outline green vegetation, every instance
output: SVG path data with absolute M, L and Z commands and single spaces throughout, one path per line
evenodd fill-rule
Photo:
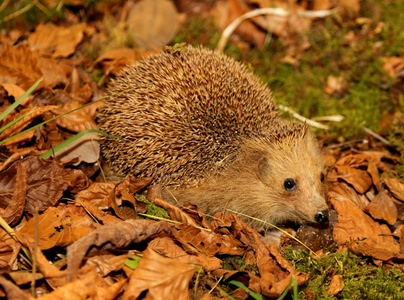
M 145 214 L 144 215 L 154 216 L 163 219 L 168 219 L 170 218 L 169 215 L 166 210 L 165 210 L 161 207 L 157 206 L 153 203 L 147 200 L 145 196 L 143 196 L 136 194 L 135 197 L 137 201 L 141 202 L 146 204 L 147 208 L 147 210 Z M 144 218 L 146 219 L 147 217 L 139 215 L 139 218 L 143 219 Z
M 306 50 L 300 50 L 298 62 L 295 66 L 284 61 L 286 47 L 279 40 L 272 38 L 270 44 L 263 50 L 240 51 L 235 45 L 228 43 L 225 51 L 228 55 L 253 66 L 254 71 L 272 88 L 277 103 L 285 105 L 308 118 L 341 114 L 346 118 L 340 123 L 329 123 L 329 134 L 347 140 L 365 136 L 363 126 L 387 136 L 394 128 L 383 128 L 381 121 L 396 111 L 404 110 L 403 101 L 395 104 L 385 87 L 393 82 L 382 69 L 382 58 L 402 54 L 402 45 L 404 45 L 404 19 L 401 12 L 404 11 L 404 2 L 400 1 L 389 2 L 370 0 L 361 2 L 362 10 L 358 15 L 362 18 L 369 18 L 359 22 L 353 17 L 342 20 L 337 16 L 331 16 L 316 22 L 310 31 L 300 35 L 301 39 L 307 38 L 312 46 Z M 203 23 L 199 17 L 186 22 L 174 42 L 185 42 L 204 45 L 213 48 L 218 39 L 218 32 L 212 23 Z M 327 85 L 327 79 L 330 75 L 342 78 L 343 90 L 328 95 L 324 90 Z
M 377 267 L 370 261 L 365 258 L 361 258 L 350 252 L 334 252 L 321 256 L 318 260 L 311 257 L 306 251 L 296 252 L 289 247 L 283 251 L 284 257 L 290 261 L 297 271 L 310 273 L 310 277 L 306 283 L 299 287 L 299 299 L 306 299 L 305 296 L 308 291 L 315 296 L 315 299 L 404 299 L 404 275 L 402 271 L 396 268 L 388 269 Z M 343 276 L 344 289 L 335 296 L 329 295 L 327 291 L 331 278 L 334 274 Z

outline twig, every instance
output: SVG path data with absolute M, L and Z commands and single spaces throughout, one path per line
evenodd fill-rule
M 278 105 L 279 109 L 285 111 L 289 113 L 294 117 L 299 120 L 313 127 L 327 130 L 328 128 L 328 126 L 324 125 L 312 120 L 306 118 L 300 115 L 291 109 L 287 107 L 282 105 Z
M 390 142 L 378 134 L 366 127 L 364 127 L 365 132 L 377 139 L 383 143 L 390 146 L 391 145 Z
M 237 18 L 228 25 L 223 32 L 218 43 L 216 47 L 216 52 L 223 52 L 228 40 L 237 27 L 245 20 L 251 18 L 261 15 L 273 15 L 277 16 L 286 17 L 292 13 L 290 11 L 280 8 L 260 8 L 262 9 L 257 9 L 244 14 Z M 334 13 L 337 11 L 337 8 L 330 10 L 308 11 L 299 11 L 298 14 L 299 16 L 309 18 L 321 17 L 325 17 Z
M 11 0 L 6 0 L 1 4 L 0 8 L 0 12 L 4 10 L 8 5 L 10 1 Z
M 265 224 L 270 226 L 280 231 L 288 236 L 293 239 L 304 247 L 317 257 L 319 257 L 318 254 L 317 254 L 302 242 L 299 239 L 292 235 L 288 232 L 277 226 L 263 220 L 247 215 L 240 212 L 235 211 L 230 209 L 226 209 L 226 210 L 238 215 L 240 215 Z
M 37 258 L 38 244 L 39 216 L 39 212 L 38 207 L 36 207 L 34 216 L 35 220 L 34 233 L 34 241 L 32 257 L 32 271 L 31 290 L 31 295 L 35 298 L 36 290 L 35 284 L 36 280 Z
M 23 14 L 32 8 L 35 4 L 36 3 L 32 2 L 31 3 L 19 10 L 9 15 L 1 20 L 0 19 L 0 24 L 7 22 L 12 19 L 18 17 L 18 16 Z

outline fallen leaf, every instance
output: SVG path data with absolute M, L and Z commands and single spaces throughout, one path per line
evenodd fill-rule
M 15 267 L 16 260 L 21 248 L 21 244 L 14 240 L 11 236 L 9 236 L 11 235 L 1 228 L 0 231 L 0 268 L 4 270 L 8 268 L 11 270 L 16 270 L 16 265 Z
M 53 88 L 59 85 L 66 86 L 70 84 L 69 78 L 72 72 L 73 68 L 66 63 L 57 60 L 52 58 L 43 57 L 39 57 L 38 61 L 41 72 L 43 74 L 44 80 L 45 85 L 50 88 Z
M 62 162 L 69 161 L 73 159 L 77 159 L 77 163 L 72 164 L 77 166 L 82 162 L 91 164 L 97 162 L 100 157 L 100 142 L 99 144 L 100 137 L 98 133 L 91 132 L 84 135 L 70 144 L 64 147 L 58 151 L 53 154 Z
M 335 166 L 335 168 L 337 172 L 337 178 L 339 178 L 345 181 L 354 187 L 354 189 L 360 193 L 360 194 L 364 194 L 372 185 L 372 178 L 367 171 L 346 166 Z
M 390 231 L 386 225 L 381 225 L 367 215 L 353 204 L 347 201 L 337 201 L 331 199 L 331 203 L 338 214 L 338 222 L 334 228 L 334 240 L 338 243 L 343 244 L 348 243 L 348 248 L 353 252 L 374 257 L 374 258 L 382 260 L 387 260 L 394 257 L 404 257 L 404 256 L 400 251 L 400 246 L 396 243 Z
M 109 199 L 108 199 L 112 194 L 117 183 L 109 182 L 105 183 L 93 182 L 88 188 L 82 191 L 78 192 L 75 196 L 75 201 L 79 203 L 84 202 L 88 202 L 100 209 L 108 209 L 109 207 L 108 203 Z
M 26 202 L 24 210 L 33 214 L 37 209 L 41 212 L 53 205 L 60 199 L 65 190 L 81 181 L 81 184 L 85 185 L 87 179 L 81 171 L 65 169 L 60 165 L 55 162 L 41 159 L 37 157 L 28 157 L 14 163 L 6 170 L 0 173 L 0 207 L 5 208 L 11 203 L 16 183 L 17 169 L 19 164 L 24 164 L 27 176 L 27 189 Z
M 328 197 L 340 201 L 349 201 L 354 204 L 363 211 L 366 208 L 370 202 L 366 196 L 358 194 L 353 188 L 346 183 L 344 182 L 339 182 L 332 184 L 328 192 Z
M 57 108 L 57 106 L 42 106 L 44 107 L 26 108 L 22 110 L 17 114 L 13 115 L 11 119 L 6 119 L 5 122 L 6 123 L 10 122 L 27 113 L 29 113 L 29 114 L 5 130 L 0 134 L 0 140 L 3 140 L 16 134 L 20 132 L 26 127 L 37 117 L 50 110 Z
M 26 92 L 22 88 L 14 84 L 8 83 L 2 83 L 0 86 L 2 86 L 9 96 L 13 97 L 16 101 L 17 100 Z M 28 96 L 20 105 L 24 106 L 29 100 Z
M 386 178 L 385 181 L 384 181 L 387 186 L 389 190 L 393 195 L 393 196 L 399 200 L 404 201 L 404 183 L 396 179 Z
M 7 299 L 15 299 L 28 300 L 35 299 L 27 293 L 26 293 L 17 286 L 11 281 L 6 279 L 4 275 L 0 275 L 0 284 L 5 292 Z
M 98 276 L 96 271 L 93 266 L 87 266 L 84 271 L 81 275 L 79 279 L 59 287 L 52 292 L 48 294 L 41 296 L 41 299 L 45 300 L 64 299 L 96 299 L 97 292 L 99 289 L 106 288 L 104 279 Z
M 400 57 L 395 56 L 391 57 L 384 57 L 380 58 L 384 61 L 383 69 L 388 72 L 391 78 L 395 78 L 397 73 L 401 70 L 404 69 L 404 57 Z
M 129 13 L 127 22 L 131 30 L 133 37 L 138 45 L 145 48 L 157 48 L 170 42 L 174 37 L 179 27 L 178 18 L 178 14 L 174 5 L 171 1 L 165 0 L 143 0 L 135 3 Z
M 70 27 L 60 27 L 50 23 L 40 24 L 36 27 L 35 32 L 29 35 L 28 41 L 31 51 L 38 51 L 41 55 L 45 55 L 55 57 L 67 57 L 73 54 L 77 46 L 84 38 L 84 34 L 91 35 L 94 33 L 95 29 L 85 23 L 77 24 Z
M 39 65 L 37 53 L 33 53 L 27 46 L 14 46 L 0 45 L 0 76 L 4 79 L 1 81 L 15 84 L 24 90 L 28 90 L 42 75 Z M 43 85 L 41 84 L 35 89 L 37 90 Z
M 394 225 L 397 220 L 398 214 L 397 208 L 393 201 L 384 191 L 380 191 L 376 196 L 369 204 L 365 209 L 365 211 L 369 212 L 373 218 L 377 219 L 381 219 L 385 221 L 390 225 Z
M 56 246 L 64 247 L 73 243 L 94 230 L 99 226 L 88 216 L 80 216 L 75 214 L 68 210 L 63 210 L 53 207 L 49 207 L 44 213 L 38 216 L 38 247 L 43 250 L 50 249 Z M 31 218 L 17 233 L 19 240 L 25 245 L 33 244 L 35 233 L 35 218 Z
M 344 287 L 343 276 L 341 275 L 335 275 L 333 276 L 332 276 L 330 284 L 327 290 L 328 294 L 333 295 L 335 295 L 342 291 Z
M 16 225 L 20 219 L 24 211 L 26 201 L 27 189 L 27 177 L 26 170 L 24 164 L 20 163 L 17 167 L 16 174 L 16 181 L 13 195 L 12 199 L 10 203 L 1 215 L 6 222 L 11 225 Z
M 214 256 L 210 256 L 200 252 L 190 252 L 185 250 L 181 247 L 178 244 L 174 239 L 167 237 L 155 237 L 148 245 L 149 247 L 162 254 L 173 259 L 179 260 L 184 262 L 202 266 L 208 272 L 216 270 L 222 267 L 221 265 L 222 261 L 218 258 Z
M 143 256 L 134 272 L 130 276 L 128 286 L 123 295 L 122 299 L 135 299 L 144 292 L 146 293 L 146 298 L 155 299 L 173 299 L 184 300 L 189 299 L 189 284 L 197 267 L 180 261 L 164 257 L 157 253 L 149 247 L 143 252 Z
M 373 184 L 376 188 L 378 192 L 379 190 L 380 192 L 381 188 L 379 173 L 378 168 L 377 168 L 375 163 L 371 161 L 370 161 L 368 165 L 367 171 L 371 176 Z
M 344 90 L 346 89 L 346 85 L 342 76 L 336 77 L 332 75 L 329 75 L 327 79 L 327 84 L 324 89 L 324 90 L 327 94 L 332 95 L 336 93 L 340 93 Z
M 177 221 L 178 221 L 184 224 L 189 225 L 196 227 L 199 225 L 196 221 L 195 219 L 194 219 L 178 207 L 160 198 L 156 198 L 152 200 L 156 205 L 161 207 L 165 209 L 168 213 L 169 214 L 171 219 Z
M 192 253 L 196 250 L 209 256 L 217 254 L 242 255 L 243 251 L 236 247 L 229 247 L 225 244 L 223 244 L 222 238 L 219 234 L 192 226 L 184 224 L 179 224 L 175 226 L 179 230 L 174 230 L 173 233 L 174 237 L 180 242 L 182 243 L 186 250 L 190 251 Z
M 138 243 L 147 239 L 151 236 L 158 234 L 170 233 L 173 225 L 163 221 L 159 222 L 144 220 L 128 220 L 105 225 L 93 231 L 73 244 L 67 247 L 67 278 L 69 283 L 76 278 L 78 270 L 85 255 L 90 248 L 95 246 L 100 249 L 123 248 L 132 243 Z
M 94 266 L 96 269 L 99 276 L 105 277 L 109 274 L 114 271 L 118 271 L 122 269 L 126 260 L 128 259 L 128 255 L 126 254 L 121 255 L 109 254 L 105 254 L 103 255 L 99 255 L 90 257 L 87 261 L 87 264 Z
M 59 107 L 51 111 L 58 115 L 77 109 L 76 111 L 70 113 L 66 115 L 60 117 L 56 120 L 56 124 L 59 126 L 69 130 L 73 132 L 80 132 L 89 129 L 98 129 L 98 127 L 91 115 L 88 114 L 85 109 L 79 109 L 82 106 L 82 103 L 75 101 L 69 101 L 64 104 L 63 107 Z

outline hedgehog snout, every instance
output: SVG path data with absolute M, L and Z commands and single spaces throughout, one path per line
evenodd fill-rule
M 329 214 L 328 210 L 322 210 L 324 211 L 320 211 L 316 213 L 314 218 L 317 223 L 323 223 L 327 222 L 329 218 Z

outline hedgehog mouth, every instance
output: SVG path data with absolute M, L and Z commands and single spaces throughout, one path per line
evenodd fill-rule
M 296 223 L 301 224 L 312 223 L 316 223 L 314 219 L 309 217 L 304 213 L 299 210 L 295 210 L 293 211 L 292 212 L 293 219 Z

